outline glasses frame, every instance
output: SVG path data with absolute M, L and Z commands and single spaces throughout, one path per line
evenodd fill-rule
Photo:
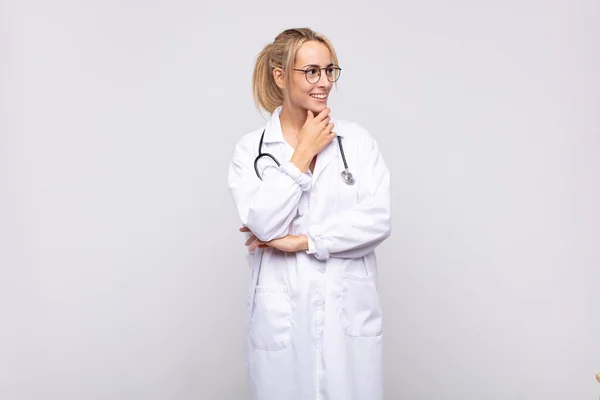
M 293 68 L 294 71 L 304 72 L 305 77 L 308 83 L 311 84 L 315 84 L 319 82 L 321 78 L 322 74 L 321 70 L 325 70 L 330 68 L 337 69 L 338 71 L 338 75 L 337 79 L 333 80 L 329 79 L 329 78 L 326 73 L 326 77 L 329 82 L 334 83 L 338 81 L 341 76 L 342 68 L 334 64 L 333 64 L 326 67 L 321 68 L 317 65 L 311 65 L 305 68 L 306 69 L 301 69 Z M 311 69 L 317 69 L 318 71 L 318 79 L 314 82 L 310 82 L 309 77 L 308 79 L 307 71 Z

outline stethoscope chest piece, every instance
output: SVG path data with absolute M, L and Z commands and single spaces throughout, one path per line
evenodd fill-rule
M 348 185 L 353 185 L 355 182 L 355 180 L 351 172 L 350 173 L 348 169 L 346 169 L 340 173 L 343 181 Z

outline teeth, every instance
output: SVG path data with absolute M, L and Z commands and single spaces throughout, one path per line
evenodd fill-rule
M 328 96 L 325 94 L 311 94 L 312 97 L 319 99 L 324 99 Z

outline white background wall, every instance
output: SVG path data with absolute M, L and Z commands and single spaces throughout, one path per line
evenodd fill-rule
M 344 72 L 331 104 L 335 117 L 353 120 L 367 127 L 379 142 L 393 177 L 393 235 L 379 250 L 381 292 L 385 315 L 386 399 L 598 399 L 600 386 L 593 378 L 600 367 L 600 1 L 552 0 L 368 2 L 255 2 L 2 0 L 0 12 L 0 398 L 10 400 L 130 400 L 245 399 L 242 340 L 248 277 L 243 239 L 226 183 L 227 166 L 237 139 L 264 123 L 252 104 L 250 81 L 255 55 L 284 28 L 308 26 L 329 36 L 336 46 Z

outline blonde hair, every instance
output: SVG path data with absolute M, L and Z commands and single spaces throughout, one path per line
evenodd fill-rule
M 325 36 L 315 32 L 308 28 L 296 28 L 285 30 L 278 35 L 272 43 L 266 45 L 262 51 L 257 56 L 252 79 L 253 95 L 257 108 L 262 108 L 271 113 L 279 106 L 283 104 L 284 97 L 282 91 L 277 85 L 273 76 L 273 71 L 275 67 L 283 68 L 285 81 L 289 83 L 290 73 L 294 65 L 298 49 L 307 41 L 317 41 L 325 45 L 330 52 L 334 64 L 338 65 L 338 61 L 336 53 L 332 44 Z

